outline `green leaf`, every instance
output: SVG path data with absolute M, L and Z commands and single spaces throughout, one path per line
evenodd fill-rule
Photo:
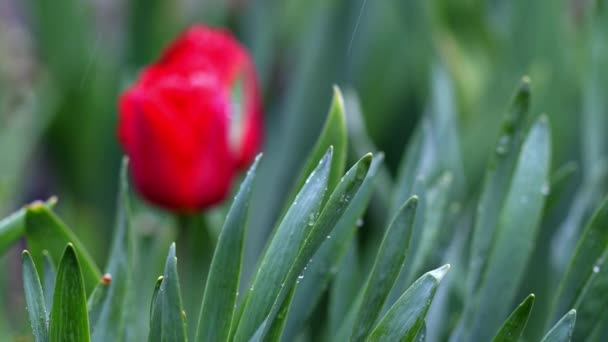
M 160 309 L 160 331 L 161 329 L 160 339 L 151 339 L 154 341 L 187 341 L 185 313 L 183 307 L 177 270 L 177 259 L 175 255 L 175 242 L 170 247 L 166 262 L 165 270 L 160 287 L 156 296 L 156 310 Z M 158 328 L 151 327 L 151 332 Z M 153 319 L 157 312 L 153 312 Z
M 347 131 L 349 142 L 349 151 L 356 156 L 362 155 L 369 152 L 373 153 L 375 157 L 384 154 L 374 144 L 368 133 L 362 111 L 361 105 L 358 97 L 355 91 L 348 88 L 345 92 L 345 108 L 347 115 Z M 382 164 L 377 172 L 378 174 L 375 186 L 377 190 L 375 193 L 374 203 L 377 208 L 375 211 L 380 216 L 385 216 L 389 208 L 393 186 L 393 182 L 391 174 L 386 165 Z M 383 217 L 385 221 L 388 219 Z
M 430 147 L 429 135 L 427 122 L 422 120 L 410 138 L 403 156 L 401 159 L 392 197 L 390 213 L 395 214 L 399 208 L 410 196 L 414 194 L 414 185 L 419 174 L 424 171 L 420 170 L 429 167 L 424 163 L 421 160 Z
M 290 197 L 288 202 L 289 204 L 304 184 L 308 176 L 315 168 L 330 146 L 333 146 L 333 154 L 331 164 L 330 174 L 328 182 L 328 188 L 330 192 L 335 188 L 344 172 L 345 168 L 347 149 L 347 135 L 343 96 L 338 86 L 334 86 L 334 90 L 332 102 L 322 131 L 307 161 Z
M 51 210 L 48 204 L 38 202 L 26 207 L 25 224 L 26 240 L 34 261 L 38 268 L 43 268 L 43 256 L 42 251 L 47 250 L 51 257 L 55 260 L 60 260 L 66 244 L 71 242 L 73 250 L 77 253 L 87 295 L 91 293 L 101 278 L 101 274 L 95 263 L 82 244 L 75 235 Z
M 96 303 L 90 303 L 89 308 L 91 312 L 91 327 L 92 341 L 120 341 L 124 340 L 125 318 L 129 308 L 127 297 L 128 289 L 131 284 L 131 278 L 133 267 L 133 238 L 130 225 L 130 212 L 128 188 L 128 161 L 124 157 L 120 174 L 120 186 L 117 204 L 117 211 L 113 241 L 105 274 L 102 281 L 98 283 L 97 287 L 94 291 L 99 297 Z
M 558 204 L 563 195 L 565 194 L 568 187 L 572 182 L 575 176 L 579 170 L 577 162 L 571 161 L 562 165 L 556 170 L 552 173 L 550 181 L 550 188 L 546 189 L 549 193 L 546 204 L 545 211 L 548 211 Z
M 234 334 L 234 341 L 246 341 L 250 339 L 269 314 L 282 286 L 289 286 L 285 282 L 288 273 L 296 259 L 302 244 L 308 233 L 313 226 L 322 207 L 322 202 L 327 188 L 332 156 L 332 148 L 330 148 L 320 162 L 316 169 L 312 172 L 278 227 L 261 260 L 260 265 L 244 300 L 239 316 L 238 325 Z
M 22 208 L 1 220 L 0 221 L 0 255 L 3 255 L 25 232 L 25 220 L 26 208 Z M 57 202 L 56 197 L 52 197 L 44 204 L 51 207 Z M 41 202 L 37 201 L 30 204 L 29 206 L 35 206 L 41 204 Z
M 443 174 L 426 192 L 425 200 L 426 200 L 425 212 L 421 235 L 417 252 L 412 256 L 414 260 L 411 263 L 411 269 L 406 271 L 412 280 L 421 275 L 425 269 L 429 269 L 431 265 L 436 264 L 437 255 L 441 251 L 437 251 L 437 247 L 444 246 L 439 242 L 444 235 L 450 235 L 449 231 L 442 224 L 447 208 L 450 190 L 453 183 L 453 179 L 452 174 L 448 172 Z
M 23 250 L 22 257 L 22 276 L 27 310 L 34 337 L 34 341 L 39 342 L 44 342 L 48 341 L 48 316 L 41 284 L 37 271 L 29 252 Z
M 496 148 L 489 161 L 484 179 L 483 188 L 479 201 L 476 214 L 469 271 L 468 285 L 469 295 L 473 294 L 479 289 L 484 271 L 487 267 L 488 257 L 491 252 L 492 242 L 495 238 L 499 214 L 502 208 L 510 188 L 511 181 L 524 136 L 524 128 L 529 116 L 530 96 L 530 87 L 528 79 L 524 77 L 512 101 L 511 107 L 504 117 Z
M 161 341 L 162 337 L 162 306 L 159 302 L 158 297 L 163 280 L 163 276 L 159 276 L 156 281 L 154 289 L 152 294 L 152 298 L 150 308 L 150 329 L 148 341 Z
M 458 115 L 454 85 L 447 69 L 440 63 L 434 63 L 431 74 L 432 88 L 432 94 L 430 108 L 430 119 L 432 122 L 436 138 L 437 158 L 443 173 L 448 172 L 452 175 L 453 180 L 451 193 L 453 193 L 457 199 L 463 198 L 466 185 L 465 173 L 462 158 L 462 154 L 458 129 Z
M 426 321 L 423 321 L 422 325 L 415 339 L 414 338 L 414 342 L 424 342 L 426 339 L 426 332 L 427 328 L 426 325 Z
M 584 298 L 590 282 L 594 277 L 594 271 L 598 264 L 601 264 L 602 256 L 608 249 L 608 197 L 606 197 L 586 226 L 582 235 L 578 242 L 568 267 L 560 283 L 558 293 L 553 311 L 553 317 L 552 321 L 556 321 L 559 317 L 559 313 L 574 307 Z M 590 298 L 590 300 L 598 300 L 595 298 Z
M 450 265 L 445 265 L 440 268 L 436 269 L 425 274 L 411 285 L 389 310 L 374 329 L 370 335 L 367 341 L 414 341 L 423 325 L 426 314 L 430 306 L 438 285 L 449 269 Z
M 312 227 L 301 247 L 284 281 L 286 285 L 281 288 L 275 301 L 268 317 L 268 327 L 275 325 L 273 321 L 278 311 L 282 311 L 281 305 L 285 305 L 289 306 L 291 302 L 285 300 L 291 285 L 295 282 L 297 287 L 299 280 L 305 277 L 307 266 L 314 254 L 323 243 L 330 239 L 332 231 L 344 213 L 351 204 L 352 197 L 355 197 L 366 176 L 371 164 L 372 154 L 368 154 L 363 157 L 345 174 L 327 202 L 316 222 L 309 222 L 308 225 Z M 265 333 L 260 336 L 264 337 Z
M 596 263 L 592 267 L 592 274 L 589 278 L 584 290 L 583 290 L 574 307 L 577 312 L 577 324 L 574 330 L 573 339 L 577 341 L 587 340 L 593 332 L 595 326 L 600 323 L 604 315 L 608 315 L 608 283 L 608 267 L 603 267 L 603 262 L 608 256 L 608 248 Z
M 90 341 L 86 293 L 78 256 L 74 246 L 70 243 L 66 247 L 60 262 L 57 274 L 56 284 L 53 299 L 53 305 L 50 316 L 49 330 L 50 342 L 83 342 Z
M 330 290 L 328 294 L 329 298 L 328 309 L 328 331 L 327 336 L 338 336 L 341 327 L 361 288 L 361 285 L 365 279 L 360 268 L 360 263 L 359 248 L 357 239 L 350 239 L 350 243 L 347 250 L 342 258 L 341 263 L 336 266 L 337 272 L 331 282 Z M 348 332 L 343 332 L 344 338 L 348 338 Z
M 418 201 L 418 197 L 414 196 L 409 199 L 401 208 L 393 219 L 386 232 L 378 253 L 370 275 L 365 285 L 361 305 L 357 308 L 358 314 L 353 327 L 354 329 L 351 336 L 351 341 L 362 341 L 367 337 L 374 324 L 377 320 L 379 314 L 401 270 L 408 252 L 409 244 Z
M 596 325 L 590 335 L 588 339 L 589 342 L 602 342 L 608 340 L 608 309 L 606 309 L 602 315 L 601 319 Z
M 551 329 L 544 337 L 541 342 L 568 342 L 571 340 L 575 325 L 576 321 L 576 310 L 572 309 L 561 318 Z
M 357 193 L 352 199 L 349 206 L 336 224 L 331 233 L 331 238 L 324 242 L 315 253 L 306 267 L 306 276 L 299 280 L 288 317 L 284 333 L 284 339 L 292 340 L 312 313 L 332 278 L 338 269 L 349 245 L 355 234 L 355 229 L 363 222 L 359 220 L 364 213 L 375 189 L 384 158 L 384 154 L 380 153 L 373 157 L 369 170 Z M 358 284 L 349 284 L 357 287 L 354 291 L 358 290 Z
M 264 333 L 264 341 L 279 342 L 282 340 L 283 333 L 289 312 L 291 306 L 290 305 L 297 286 L 291 288 L 291 289 L 281 305 L 279 310 L 274 317 L 271 325 L 267 329 L 264 325 L 260 337 L 261 338 Z
M 43 277 L 42 281 L 43 291 L 45 299 L 45 303 L 47 308 L 52 308 L 52 301 L 54 290 L 55 285 L 56 273 L 55 265 L 50 255 L 47 250 L 42 250 L 43 258 Z
M 514 310 L 504 323 L 492 340 L 492 342 L 515 342 L 519 341 L 521 336 L 530 316 L 532 310 L 535 297 L 532 293 Z
M 215 250 L 205 288 L 195 341 L 226 341 L 230 335 L 231 324 L 236 303 L 242 259 L 243 245 L 248 216 L 251 191 L 257 167 L 261 157 L 260 154 L 250 168 L 232 204 L 221 232 Z
M 24 221 L 25 214 L 25 210 L 26 209 L 22 208 L 10 215 L 0 221 L 0 255 L 3 255 L 23 234 L 25 230 Z
M 489 255 L 485 272 L 483 276 L 477 299 L 474 303 L 478 304 L 474 317 L 472 333 L 470 337 L 465 336 L 464 340 L 488 340 L 500 326 L 501 322 L 508 316 L 508 309 L 515 297 L 523 275 L 534 247 L 546 196 L 545 188 L 548 181 L 550 162 L 550 136 L 547 118 L 543 115 L 532 127 L 522 147 L 509 192 L 499 216 L 494 242 Z

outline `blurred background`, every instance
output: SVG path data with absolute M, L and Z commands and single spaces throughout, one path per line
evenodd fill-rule
M 388 0 L 378 1 L 356 0 L 56 0 L 0 0 L 0 214 L 4 216 L 31 200 L 59 196 L 58 211 L 103 266 L 112 228 L 121 151 L 116 139 L 117 95 L 132 81 L 142 67 L 156 59 L 164 47 L 189 24 L 197 22 L 229 28 L 250 50 L 256 62 L 264 96 L 266 134 L 264 151 L 266 155 L 254 194 L 254 211 L 249 234 L 264 242 L 290 188 L 320 131 L 330 104 L 333 83 L 343 88 L 352 100 L 357 96 L 371 143 L 386 154 L 388 178 L 395 176 L 407 142 L 423 115 L 431 109 L 431 97 L 447 97 L 456 119 L 465 186 L 471 197 L 475 197 L 504 112 L 517 85 L 524 74 L 530 76 L 532 87 L 532 111 L 549 114 L 552 128 L 554 168 L 573 160 L 579 167 L 573 185 L 566 190 L 567 199 L 576 198 L 585 187 L 591 199 L 605 193 L 605 184 L 597 181 L 604 174 L 608 151 L 608 29 L 607 3 L 590 0 Z M 2 300 L 4 307 L 23 307 L 19 293 L 19 263 L 10 263 L 24 246 L 20 246 L 3 261 L 9 280 L 3 283 Z M 24 319 L 16 317 L 0 317 L 0 325 L 20 326 Z M 447 87 L 433 89 L 433 77 L 442 77 Z M 351 148 L 352 160 L 360 153 Z

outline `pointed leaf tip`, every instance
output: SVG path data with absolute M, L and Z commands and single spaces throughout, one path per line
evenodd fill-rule
M 336 101 L 342 112 L 344 111 L 344 98 L 341 90 L 339 86 L 335 84 L 333 85 L 334 101 Z
M 445 265 L 437 269 L 433 270 L 429 272 L 429 275 L 433 276 L 439 283 L 447 273 L 451 267 L 450 263 Z
M 524 88 L 524 87 L 529 90 L 529 88 L 531 84 L 531 80 L 529 76 L 527 75 L 523 75 L 520 82 L 520 87 Z

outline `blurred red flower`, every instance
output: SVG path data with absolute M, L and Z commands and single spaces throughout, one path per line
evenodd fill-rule
M 130 171 L 136 188 L 150 202 L 177 211 L 190 212 L 200 210 L 222 201 L 228 192 L 236 172 L 248 166 L 260 147 L 262 135 L 262 119 L 260 94 L 254 65 L 248 52 L 228 31 L 196 25 L 189 28 L 171 44 L 158 61 L 144 68 L 137 81 L 120 96 L 118 134 L 121 145 L 130 159 Z

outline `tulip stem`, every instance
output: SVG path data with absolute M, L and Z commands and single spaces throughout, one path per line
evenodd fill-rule
M 203 291 L 206 281 L 214 249 L 214 243 L 209 231 L 206 219 L 203 214 L 198 213 L 194 214 L 182 214 L 178 215 L 179 230 L 178 237 L 178 243 L 181 247 L 177 249 L 178 251 L 178 264 L 182 286 L 182 290 L 184 301 L 184 308 L 187 314 L 188 330 L 189 335 L 193 336 L 197 321 L 198 309 L 203 297 Z

